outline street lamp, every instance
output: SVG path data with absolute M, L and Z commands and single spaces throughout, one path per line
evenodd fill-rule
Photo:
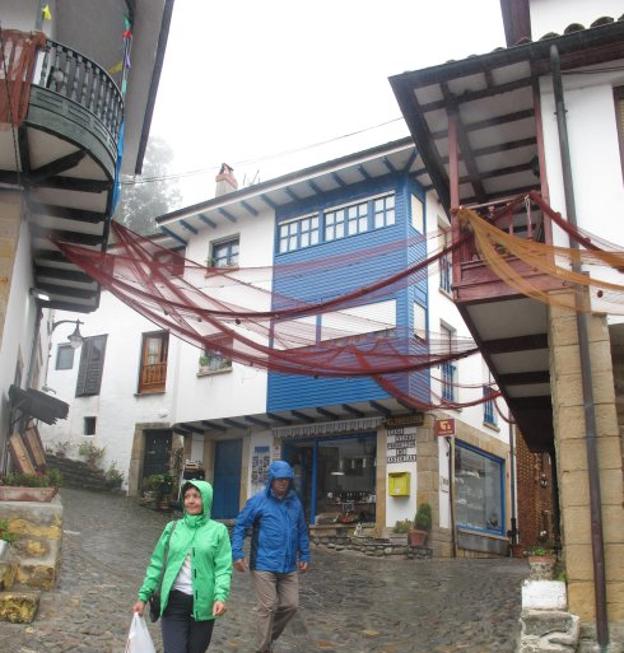
M 79 348 L 83 344 L 84 338 L 81 334 L 79 329 L 79 325 L 85 323 L 78 319 L 74 320 L 62 320 L 54 322 L 50 330 L 50 335 L 55 330 L 57 326 L 66 323 L 75 323 L 75 328 L 73 332 L 67 337 L 71 347 L 75 350 Z

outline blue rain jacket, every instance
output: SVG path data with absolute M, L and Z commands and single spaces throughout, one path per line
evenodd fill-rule
M 293 488 L 293 471 L 289 464 L 283 461 L 275 461 L 270 465 L 268 481 L 265 489 L 250 498 L 237 518 L 232 537 L 232 554 L 235 561 L 244 558 L 243 543 L 247 529 L 252 527 L 250 569 L 278 573 L 290 573 L 296 571 L 298 560 L 307 562 L 310 558 L 308 531 L 302 505 Z M 290 483 L 288 491 L 284 498 L 280 500 L 272 493 L 271 484 L 275 478 L 290 478 Z

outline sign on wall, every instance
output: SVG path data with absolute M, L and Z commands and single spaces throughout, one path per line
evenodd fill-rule
M 444 419 L 436 419 L 434 422 L 434 435 L 443 437 L 450 436 L 455 436 L 455 418 L 446 418 Z
M 268 471 L 271 460 L 270 450 L 270 446 L 255 446 L 252 457 L 251 476 L 251 482 L 254 493 L 262 489 L 266 484 L 268 477 Z
M 416 462 L 416 428 L 397 427 L 399 428 L 388 428 L 386 432 L 386 460 L 387 464 L 411 462 Z

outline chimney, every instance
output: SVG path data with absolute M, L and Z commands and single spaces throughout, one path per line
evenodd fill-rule
M 233 174 L 233 169 L 227 163 L 222 163 L 221 168 L 215 179 L 216 183 L 215 196 L 216 197 L 232 192 L 238 189 L 238 183 Z

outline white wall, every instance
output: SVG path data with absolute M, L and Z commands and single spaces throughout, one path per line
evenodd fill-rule
M 386 463 L 386 527 L 393 527 L 397 521 L 408 519 L 414 521 L 418 501 L 417 492 L 417 462 L 402 462 L 398 463 Z M 409 496 L 391 496 L 389 486 L 391 473 L 398 473 L 407 471 L 410 475 L 410 491 Z M 418 427 L 407 427 L 398 430 L 404 435 L 416 437 Z M 385 453 L 387 458 L 393 455 L 394 451 L 388 448 Z M 391 442 L 393 438 L 390 434 L 387 428 L 386 433 L 387 442 Z M 407 449 L 407 453 L 415 452 L 418 455 L 417 445 L 416 447 Z
M 233 362 L 232 370 L 198 377 L 198 360 L 201 353 L 199 348 L 183 343 L 180 349 L 180 361 L 179 384 L 184 392 L 179 392 L 175 406 L 175 417 L 178 422 L 211 419 L 266 412 L 267 374 L 265 370 Z M 235 224 L 225 220 L 215 229 L 207 227 L 189 241 L 186 257 L 204 265 L 209 258 L 211 242 L 222 240 L 232 236 L 239 236 L 239 265 L 245 268 L 266 266 L 266 270 L 260 271 L 256 277 L 263 288 L 270 289 L 272 280 L 271 273 L 273 250 L 274 216 L 272 211 L 265 211 L 256 216 L 241 219 Z M 260 300 L 254 295 L 254 301 L 245 298 L 240 287 L 226 286 L 224 288 L 207 290 L 222 299 L 257 310 L 270 310 L 270 295 Z M 258 335 L 244 329 L 244 322 L 239 329 L 247 337 L 258 340 Z M 260 338 L 265 344 L 267 339 Z
M 441 322 L 455 330 L 457 336 L 471 338 L 471 335 L 452 299 L 440 289 L 439 267 L 437 263 L 429 267 L 428 291 L 429 295 L 429 330 L 431 339 L 439 339 Z M 456 387 L 456 395 L 458 402 L 470 402 L 482 397 L 482 384 L 490 381 L 486 367 L 480 354 L 476 354 L 454 362 L 457 368 L 456 380 L 459 384 L 478 386 L 473 388 Z M 484 426 L 483 422 L 484 412 L 483 403 L 478 405 L 457 410 L 444 411 L 451 417 L 463 421 L 497 439 L 505 441 L 504 428 L 498 431 Z M 436 246 L 434 236 L 439 229 L 438 222 L 447 223 L 444 211 L 433 192 L 429 192 L 427 196 L 426 209 L 428 244 L 429 252 L 433 252 Z M 442 395 L 442 383 L 434 379 L 441 379 L 441 366 L 431 367 L 433 402 Z M 499 398 L 497 403 L 503 413 L 507 414 L 506 402 Z
M 27 379 L 33 342 L 36 307 L 34 301 L 29 294 L 29 288 L 33 286 L 32 275 L 32 264 L 30 252 L 30 236 L 26 221 L 21 221 L 14 263 L 10 278 L 11 282 L 3 330 L 0 345 L 0 446 L 10 434 L 8 430 L 9 405 L 8 392 L 10 386 L 14 383 L 18 361 L 22 364 L 21 384 L 23 388 L 27 387 Z M 16 203 L 6 201 L 0 203 L 0 211 L 20 211 L 21 200 Z M 4 461 L 0 461 L 1 469 Z
M 38 8 L 40 4 L 38 0 L 2 0 L 1 13 L 2 26 L 6 29 L 17 29 L 22 31 L 29 32 L 35 29 Z M 52 16 L 52 20 L 43 22 L 42 27 L 44 32 L 49 35 L 53 35 L 53 28 L 56 11 L 55 0 L 49 0 L 48 4 L 50 8 Z
M 564 29 L 571 23 L 579 23 L 588 28 L 595 19 L 604 16 L 611 16 L 617 20 L 624 11 L 622 0 L 530 0 L 530 12 L 532 36 L 533 40 L 537 40 L 548 32 L 563 34 Z
M 58 326 L 52 336 L 47 385 L 56 391 L 56 397 L 71 404 L 68 419 L 51 426 L 42 426 L 41 432 L 44 443 L 69 441 L 72 446 L 70 453 L 75 455 L 81 442 L 91 442 L 99 447 L 105 447 L 105 455 L 102 464 L 106 469 L 112 462 L 127 476 L 135 424 L 143 422 L 173 423 L 172 405 L 177 389 L 175 376 L 180 341 L 170 336 L 166 393 L 137 395 L 141 352 L 142 333 L 160 329 L 107 292 L 103 290 L 99 309 L 91 314 L 81 315 L 55 311 L 54 320 L 79 318 L 85 323 L 80 327 L 83 336 L 108 335 L 100 393 L 96 396 L 82 397 L 75 396 L 81 349 L 75 352 L 73 368 L 68 370 L 55 370 L 58 343 L 67 343 L 67 337 L 73 328 L 71 324 Z M 84 436 L 84 420 L 85 416 L 97 416 L 96 432 L 94 436 Z

